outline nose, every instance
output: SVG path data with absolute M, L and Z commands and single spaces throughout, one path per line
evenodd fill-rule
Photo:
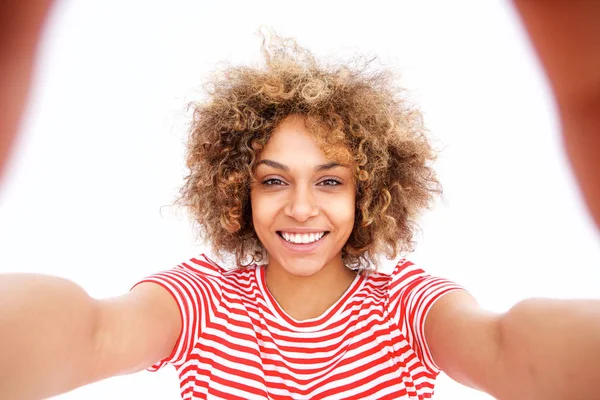
M 309 188 L 297 187 L 291 191 L 291 196 L 284 210 L 285 214 L 290 217 L 293 218 L 299 222 L 305 222 L 310 218 L 319 215 L 319 209 L 315 203 L 315 196 Z

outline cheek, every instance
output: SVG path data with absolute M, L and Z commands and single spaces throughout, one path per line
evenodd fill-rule
M 252 217 L 255 230 L 261 230 L 266 228 L 265 224 L 273 220 L 273 215 L 276 211 L 276 207 L 274 207 L 273 201 L 267 196 L 262 195 L 259 193 L 255 193 L 251 192 L 250 201 L 251 201 Z
M 354 224 L 355 216 L 355 196 L 350 194 L 347 196 L 341 197 L 336 201 L 328 203 L 328 214 L 332 220 L 338 227 L 340 230 L 351 231 Z

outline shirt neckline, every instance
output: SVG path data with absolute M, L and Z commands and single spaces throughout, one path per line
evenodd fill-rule
M 348 302 L 362 286 L 364 281 L 362 274 L 357 275 L 343 294 L 337 301 L 322 314 L 317 317 L 301 321 L 297 320 L 286 313 L 269 291 L 266 282 L 266 272 L 265 265 L 260 265 L 255 269 L 256 277 L 260 289 L 263 294 L 269 310 L 279 321 L 283 325 L 295 330 L 310 331 L 316 331 L 331 323 L 334 316 L 340 312 Z

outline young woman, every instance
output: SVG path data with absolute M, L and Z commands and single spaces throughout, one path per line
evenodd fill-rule
M 196 105 L 187 154 L 188 175 L 179 202 L 187 209 L 217 253 L 236 255 L 233 264 L 220 265 L 203 254 L 143 280 L 127 294 L 115 299 L 95 300 L 70 281 L 46 276 L 10 275 L 0 278 L 2 349 L 0 385 L 4 399 L 40 398 L 113 376 L 171 364 L 179 370 L 182 399 L 319 398 L 423 399 L 432 397 L 436 377 L 441 369 L 457 381 L 504 399 L 589 399 L 598 397 L 600 374 L 596 366 L 600 350 L 600 301 L 525 300 L 503 315 L 483 311 L 466 291 L 453 282 L 429 275 L 407 260 L 400 260 L 390 275 L 377 272 L 377 257 L 384 254 L 391 258 L 410 249 L 414 222 L 440 189 L 430 163 L 434 156 L 423 130 L 420 114 L 405 103 L 388 75 L 340 66 L 325 67 L 293 43 L 276 40 L 264 48 L 265 67 L 231 67 L 214 77 L 207 101 Z

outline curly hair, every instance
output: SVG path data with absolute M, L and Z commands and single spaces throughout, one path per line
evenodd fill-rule
M 346 63 L 326 64 L 318 61 L 311 52 L 298 46 L 295 40 L 272 35 L 268 40 L 263 36 L 261 51 L 265 62 L 258 66 L 225 66 L 212 76 L 205 88 L 207 100 L 191 104 L 193 113 L 187 145 L 186 165 L 189 171 L 177 202 L 187 210 L 198 228 L 199 235 L 209 241 L 217 254 L 234 254 L 238 268 L 263 261 L 268 257 L 253 228 L 250 201 L 250 191 L 256 164 L 275 127 L 290 115 L 303 116 L 308 127 L 328 157 L 342 157 L 344 152 L 333 154 L 331 149 L 345 149 L 354 169 L 357 185 L 354 227 L 342 251 L 344 263 L 350 268 L 368 271 L 376 268 L 378 255 L 384 254 L 391 259 L 401 252 L 414 250 L 413 236 L 417 218 L 423 210 L 429 207 L 436 194 L 441 193 L 441 187 L 431 166 L 436 154 L 426 136 L 421 113 L 403 98 L 404 90 L 396 85 L 394 74 L 389 71 L 372 71 L 370 61 L 358 58 Z

